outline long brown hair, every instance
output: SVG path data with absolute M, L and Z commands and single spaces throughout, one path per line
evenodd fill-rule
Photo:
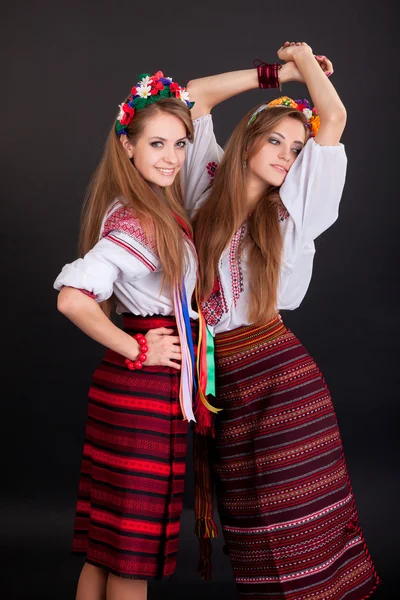
M 178 215 L 191 233 L 191 226 L 184 211 L 181 176 L 178 172 L 172 185 L 167 188 L 153 188 L 144 180 L 127 155 L 115 131 L 115 121 L 105 143 L 103 155 L 91 181 L 85 200 L 82 212 L 79 249 L 81 257 L 87 253 L 98 241 L 104 217 L 112 201 L 118 197 L 122 197 L 125 204 L 140 221 L 147 237 L 155 242 L 164 277 L 163 282 L 171 286 L 175 283 L 180 284 L 184 270 L 184 261 L 186 254 L 185 246 L 181 228 L 173 214 Z M 128 139 L 132 145 L 141 134 L 147 121 L 158 113 L 166 113 L 180 118 L 185 126 L 189 141 L 193 139 L 193 126 L 189 108 L 180 100 L 172 98 L 163 98 L 136 113 L 128 126 Z M 110 314 L 110 303 L 106 302 L 102 307 L 106 313 Z
M 246 202 L 246 173 L 245 158 L 256 154 L 268 135 L 279 121 L 287 116 L 300 120 L 306 128 L 306 122 L 303 114 L 295 109 L 282 106 L 274 106 L 260 112 L 254 122 L 248 125 L 249 120 L 256 109 L 249 111 L 235 128 L 226 147 L 223 159 L 217 171 L 209 197 L 194 217 L 193 226 L 200 267 L 199 288 L 201 299 L 207 299 L 213 288 L 221 255 L 230 242 L 233 236 L 246 220 L 248 224 L 247 234 L 238 250 L 238 255 L 247 245 L 249 252 L 249 265 L 251 276 L 251 299 L 249 309 L 249 318 L 252 323 L 262 324 L 268 321 L 276 312 L 277 296 L 283 240 L 279 223 L 278 210 L 280 202 L 279 188 L 270 186 L 249 217 Z

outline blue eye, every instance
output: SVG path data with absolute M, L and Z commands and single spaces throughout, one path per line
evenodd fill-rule
M 179 148 L 183 148 L 186 147 L 186 142 L 184 141 L 180 141 L 176 144 Z
M 154 147 L 158 148 L 163 146 L 162 142 L 160 141 L 156 141 L 151 143 L 151 146 Z

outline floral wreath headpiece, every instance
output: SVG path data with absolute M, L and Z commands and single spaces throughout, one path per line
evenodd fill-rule
M 277 106 L 286 106 L 290 108 L 293 108 L 303 113 L 306 119 L 307 128 L 309 128 L 311 137 L 315 137 L 320 126 L 320 119 L 315 108 L 311 108 L 309 101 L 305 99 L 294 100 L 286 96 L 282 96 L 266 104 L 259 106 L 252 115 L 247 123 L 247 127 L 251 125 L 256 119 L 259 113 L 270 107 Z
M 190 101 L 188 93 L 185 88 L 180 86 L 170 78 L 164 76 L 162 71 L 157 71 L 153 76 L 146 73 L 140 75 L 138 83 L 132 88 L 130 96 L 119 106 L 120 110 L 116 123 L 116 131 L 117 135 L 125 134 L 129 133 L 127 127 L 131 121 L 136 111 L 140 110 L 153 103 L 163 98 L 176 98 L 182 100 L 190 109 L 195 104 Z

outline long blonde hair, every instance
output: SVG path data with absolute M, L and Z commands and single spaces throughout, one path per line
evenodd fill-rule
M 191 227 L 183 207 L 183 195 L 181 177 L 179 172 L 170 188 L 153 188 L 143 178 L 128 157 L 116 133 L 114 124 L 107 138 L 102 157 L 89 186 L 82 211 L 79 250 L 81 256 L 87 253 L 98 241 L 104 217 L 112 201 L 121 196 L 125 204 L 140 221 L 147 237 L 154 240 L 164 276 L 163 282 L 171 287 L 176 283 L 180 284 L 184 270 L 184 263 L 186 252 L 181 228 L 173 214 L 177 214 L 191 233 Z M 179 117 L 185 126 L 188 139 L 193 141 L 193 126 L 189 108 L 180 100 L 172 98 L 163 98 L 141 110 L 136 112 L 128 127 L 128 139 L 132 145 L 142 133 L 147 121 L 159 112 Z M 106 302 L 102 307 L 106 313 L 110 314 L 110 303 Z
M 278 213 L 280 201 L 279 188 L 269 186 L 249 217 L 246 202 L 246 173 L 245 158 L 255 155 L 277 123 L 287 116 L 301 121 L 306 128 L 305 118 L 301 112 L 284 106 L 274 106 L 260 112 L 254 122 L 247 124 L 255 109 L 248 112 L 236 127 L 226 147 L 223 159 L 217 171 L 209 197 L 196 214 L 193 223 L 195 241 L 200 264 L 199 285 L 200 296 L 204 301 L 208 298 L 213 288 L 218 271 L 218 264 L 222 253 L 238 230 L 247 219 L 247 234 L 238 250 L 238 258 L 245 245 L 249 248 L 251 299 L 249 307 L 249 318 L 252 323 L 260 325 L 266 322 L 274 316 L 276 309 L 282 247 L 283 243 Z

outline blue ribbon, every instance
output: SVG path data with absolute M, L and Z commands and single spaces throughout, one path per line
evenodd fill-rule
M 190 319 L 187 299 L 184 279 L 183 277 L 182 282 L 181 294 L 180 292 L 182 307 L 182 312 L 185 324 L 186 335 L 188 346 L 192 361 L 193 375 L 193 396 L 195 399 L 197 391 L 196 370 L 196 362 L 194 349 Z

